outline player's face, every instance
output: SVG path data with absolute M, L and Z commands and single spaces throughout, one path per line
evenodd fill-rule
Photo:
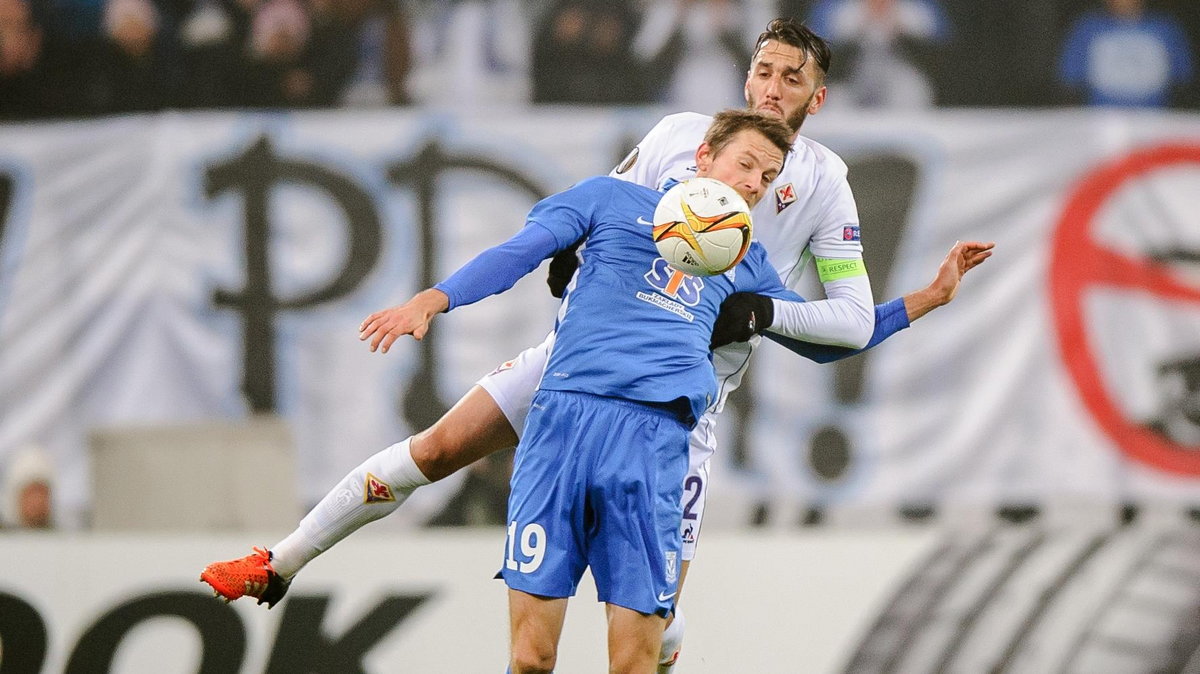
M 718 152 L 713 152 L 710 146 L 703 143 L 697 152 L 697 176 L 719 180 L 734 188 L 752 207 L 761 199 L 781 169 L 784 157 L 781 151 L 758 131 L 751 129 L 742 129 Z
M 825 101 L 826 87 L 818 85 L 819 77 L 815 59 L 808 58 L 800 48 L 769 39 L 754 55 L 745 86 L 745 95 L 748 105 L 751 109 L 780 117 L 794 132 L 798 132 L 806 117 L 817 112 Z

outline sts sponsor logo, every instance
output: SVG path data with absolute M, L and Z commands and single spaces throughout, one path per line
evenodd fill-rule
M 700 277 L 687 274 L 671 267 L 667 261 L 661 257 L 654 260 L 650 270 L 643 277 L 658 292 L 652 293 L 639 291 L 636 295 L 638 299 L 669 311 L 690 322 L 694 320 L 694 316 L 685 306 L 695 306 L 699 303 L 704 282 Z
M 700 300 L 700 293 L 704 286 L 704 281 L 699 277 L 684 273 L 671 267 L 662 257 L 654 259 L 651 270 L 644 275 L 649 284 L 660 292 L 689 306 L 695 306 Z

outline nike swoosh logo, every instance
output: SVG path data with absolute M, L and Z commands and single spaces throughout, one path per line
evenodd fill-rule
M 659 601 L 664 602 L 668 601 L 675 596 L 676 592 L 672 592 L 668 594 L 659 593 L 658 598 Z
M 648 221 L 643 217 L 642 216 L 638 216 L 636 221 L 640 224 L 648 226 L 653 226 L 652 222 Z

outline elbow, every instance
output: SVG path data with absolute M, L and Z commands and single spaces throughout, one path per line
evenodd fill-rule
M 847 337 L 849 342 L 848 346 L 855 349 L 861 349 L 866 348 L 872 339 L 875 327 L 875 316 L 873 308 L 865 312 L 859 312 L 859 320 L 855 321 L 855 329 Z

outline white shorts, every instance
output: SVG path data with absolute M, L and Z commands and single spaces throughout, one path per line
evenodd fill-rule
M 541 344 L 526 350 L 513 359 L 505 362 L 477 382 L 495 401 L 519 437 L 523 434 L 527 414 L 553 345 L 555 336 L 552 332 Z M 710 460 L 716 448 L 715 413 L 704 414 L 689 436 L 689 470 L 684 480 L 682 501 L 683 517 L 680 530 L 682 541 L 682 560 L 689 561 L 694 558 L 706 501 Z

